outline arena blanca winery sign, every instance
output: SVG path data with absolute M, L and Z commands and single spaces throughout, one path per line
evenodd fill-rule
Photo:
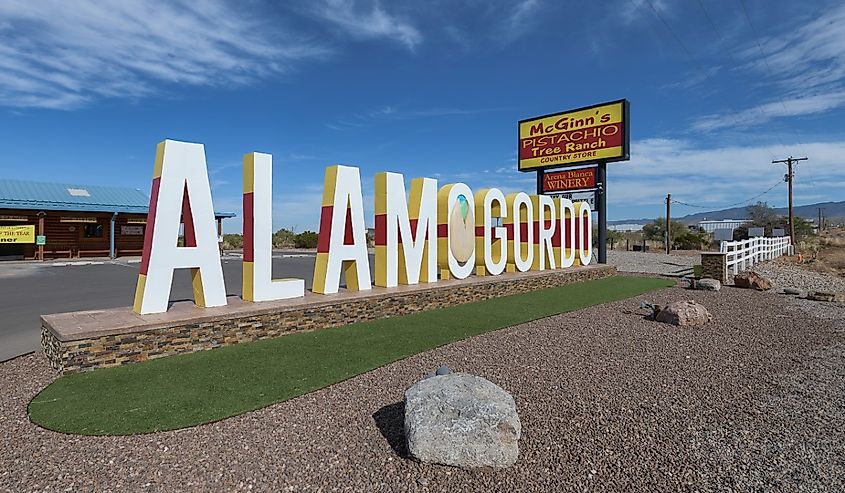
M 435 178 L 414 178 L 407 196 L 403 174 L 381 172 L 375 176 L 375 277 L 371 280 L 360 175 L 356 167 L 336 165 L 326 168 L 313 287 L 313 293 L 329 294 L 338 292 L 343 274 L 348 291 L 371 290 L 373 285 L 387 288 L 469 276 L 556 269 L 589 264 L 592 259 L 592 213 L 588 204 L 521 192 L 506 194 L 495 187 L 474 191 L 465 183 L 450 183 L 439 188 Z M 134 311 L 140 315 L 166 312 L 175 269 L 190 268 L 195 302 L 200 307 L 225 306 L 227 302 L 204 149 L 202 144 L 165 140 L 157 145 L 150 202 L 140 272 L 135 294 Z M 272 156 L 255 152 L 244 156 L 243 179 L 243 299 L 252 303 L 305 296 L 304 279 L 272 279 Z M 177 246 L 182 223 L 185 246 Z

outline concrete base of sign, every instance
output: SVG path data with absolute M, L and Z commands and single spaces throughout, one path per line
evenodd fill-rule
M 229 306 L 199 309 L 192 302 L 175 302 L 165 314 L 137 315 L 129 307 L 91 311 L 74 312 L 42 316 L 41 345 L 52 366 L 64 374 L 104 367 L 111 367 L 172 355 L 216 348 L 221 346 L 344 325 L 350 323 L 402 315 L 616 275 L 616 267 L 604 265 L 592 265 L 551 271 L 511 273 L 493 277 L 472 277 L 462 280 L 442 280 L 436 283 L 392 288 L 374 288 L 370 291 L 351 292 L 343 290 L 337 294 L 321 295 L 308 292 L 303 298 L 257 303 L 245 302 L 236 297 L 229 297 Z

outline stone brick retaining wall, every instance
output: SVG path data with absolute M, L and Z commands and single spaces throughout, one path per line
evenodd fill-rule
M 440 281 L 434 284 L 401 287 L 391 289 L 375 288 L 371 291 L 327 296 L 311 294 L 301 299 L 251 304 L 232 297 L 228 307 L 197 309 L 187 302 L 160 316 L 139 316 L 131 313 L 130 308 L 42 316 L 41 345 L 54 369 L 66 374 L 103 367 L 110 367 L 172 355 L 216 348 L 221 346 L 344 325 L 349 323 L 397 316 L 616 275 L 616 267 L 597 265 L 562 270 L 508 274 L 495 277 L 474 277 L 463 280 Z M 116 322 L 121 318 L 135 320 L 125 327 Z M 100 328 L 88 329 L 85 324 Z
M 702 277 L 718 280 L 722 283 L 727 282 L 727 253 L 711 252 L 701 252 Z

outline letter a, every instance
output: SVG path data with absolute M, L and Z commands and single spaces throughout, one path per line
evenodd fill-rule
M 341 271 L 345 272 L 347 289 L 351 291 L 370 290 L 372 285 L 370 275 L 359 170 L 354 167 L 335 165 L 326 169 L 316 260 L 312 292 L 323 294 L 338 293 Z
M 178 268 L 190 268 L 196 306 L 204 307 L 224 306 L 227 302 L 217 239 L 217 234 L 203 144 L 166 140 L 158 144 L 157 148 L 150 204 L 147 219 L 141 267 L 135 295 L 134 312 L 141 314 L 161 313 L 167 311 L 174 270 Z M 180 214 L 184 223 L 185 247 L 177 247 L 180 225 Z
M 243 157 L 243 207 L 244 215 L 243 238 L 243 300 L 255 302 L 284 299 L 304 296 L 304 279 L 272 279 L 272 155 L 260 153 L 250 153 Z

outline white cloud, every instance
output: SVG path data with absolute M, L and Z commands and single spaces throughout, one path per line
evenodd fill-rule
M 610 220 L 663 216 L 665 195 L 671 192 L 673 199 L 705 207 L 697 208 L 675 205 L 673 211 L 678 217 L 704 211 L 745 205 L 750 199 L 766 201 L 775 206 L 783 206 L 786 201 L 786 188 L 783 182 L 785 166 L 772 164 L 773 156 L 780 158 L 796 152 L 795 147 L 784 145 L 730 146 L 706 148 L 697 147 L 692 141 L 672 139 L 645 139 L 632 142 L 631 161 L 608 164 L 608 199 Z M 845 175 L 842 158 L 845 154 L 845 141 L 803 143 L 800 148 L 812 158 L 798 165 L 796 170 L 795 191 L 796 203 L 800 205 L 820 201 L 845 201 L 842 191 Z M 478 171 L 453 171 L 429 174 L 443 184 L 462 180 L 473 188 L 496 187 L 508 192 L 518 191 L 535 192 L 536 174 L 518 172 L 514 164 Z M 762 196 L 755 197 L 773 186 L 774 190 Z
M 757 39 L 746 39 L 744 48 L 738 56 L 746 63 L 745 68 L 764 78 L 776 86 L 766 92 L 775 96 L 772 100 L 732 114 L 710 114 L 694 121 L 692 129 L 707 131 L 735 127 L 745 127 L 783 117 L 790 117 L 825 113 L 845 106 L 845 5 L 827 10 L 798 26 L 785 25 L 773 30 L 774 35 Z
M 845 89 L 834 92 L 824 93 L 789 99 L 783 99 L 763 104 L 735 113 L 706 115 L 695 120 L 692 125 L 692 130 L 709 131 L 722 128 L 736 127 L 741 128 L 759 124 L 781 117 L 809 115 L 823 113 L 845 105 Z
M 801 90 L 825 88 L 830 84 L 840 85 L 845 77 L 845 3 L 836 8 L 829 9 L 800 26 L 786 30 L 777 30 L 773 36 L 760 40 L 760 48 L 754 45 L 746 49 L 743 55 L 749 62 L 750 66 L 760 72 L 776 76 L 789 90 Z M 761 57 L 760 49 L 766 57 Z
M 608 164 L 609 203 L 617 209 L 631 204 L 655 206 L 655 212 L 660 208 L 667 193 L 671 193 L 674 199 L 693 204 L 706 206 L 714 210 L 745 201 L 781 182 L 785 171 L 784 165 L 772 165 L 773 155 L 780 158 L 796 151 L 786 145 L 768 146 L 731 146 L 711 148 L 697 148 L 690 141 L 667 139 L 647 139 L 632 142 L 632 158 L 629 162 Z M 795 193 L 823 197 L 827 200 L 843 200 L 841 189 L 834 184 L 845 180 L 845 169 L 842 165 L 842 157 L 845 153 L 845 141 L 803 143 L 801 147 L 812 159 L 800 164 L 796 170 Z M 758 199 L 781 205 L 786 199 L 785 186 L 778 186 L 773 191 Z M 679 207 L 679 216 L 701 211 L 691 208 Z
M 652 7 L 660 13 L 664 13 L 668 12 L 668 6 L 665 0 L 623 0 L 619 2 L 618 8 L 614 6 L 611 11 L 620 17 L 624 23 L 629 25 L 639 21 L 644 17 L 653 19 L 654 13 Z
M 385 122 L 411 120 L 423 118 L 433 118 L 472 115 L 505 110 L 507 108 L 478 108 L 474 109 L 466 108 L 438 107 L 418 109 L 405 109 L 387 105 L 367 112 L 338 117 L 333 121 L 325 124 L 327 128 L 339 131 L 366 127 Z
M 541 0 L 524 0 L 516 2 L 509 14 L 505 19 L 502 39 L 506 42 L 512 42 L 530 30 L 534 24 L 532 19 L 538 11 L 541 5 Z
M 293 60 L 326 55 L 326 49 L 303 40 L 281 36 L 267 25 L 246 17 L 243 6 L 225 3 L 221 0 L 158 2 L 119 0 L 32 1 L 24 0 L 8 0 L 0 3 L 0 16 L 5 20 L 0 26 L 0 105 L 16 107 L 74 108 L 100 97 L 138 97 L 157 92 L 162 84 L 209 86 L 224 86 L 243 84 L 284 71 Z
M 412 50 L 424 39 L 418 29 L 408 22 L 388 13 L 377 1 L 371 2 L 359 2 L 355 0 L 324 0 L 315 6 L 313 12 L 322 19 L 332 22 L 350 36 L 359 39 L 371 39 L 384 38 L 391 39 L 405 45 L 408 49 Z M 359 7 L 360 3 L 366 3 L 365 7 Z

